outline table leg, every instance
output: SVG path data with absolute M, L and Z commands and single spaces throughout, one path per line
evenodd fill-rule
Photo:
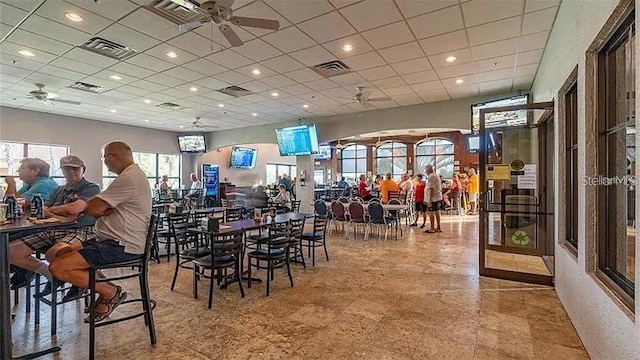
M 5 359 L 10 359 L 12 355 L 12 337 L 11 333 L 12 329 L 11 316 L 9 270 L 8 252 L 9 242 L 9 237 L 8 233 L 0 233 L 0 300 L 1 304 L 0 315 L 0 322 L 1 326 L 0 337 L 0 358 Z

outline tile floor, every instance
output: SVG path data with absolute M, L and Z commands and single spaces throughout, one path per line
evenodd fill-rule
M 151 271 L 152 296 L 159 302 L 154 314 L 159 343 L 154 347 L 150 346 L 143 320 L 139 319 L 98 329 L 97 357 L 103 359 L 463 359 L 588 359 L 574 328 L 552 288 L 478 277 L 477 223 L 472 217 L 445 216 L 442 234 L 424 234 L 415 228 L 405 228 L 405 235 L 397 241 L 338 235 L 329 238 L 330 262 L 320 256 L 316 267 L 304 270 L 298 265 L 294 266 L 295 288 L 290 288 L 284 270 L 277 271 L 270 298 L 264 297 L 264 284 L 254 285 L 242 300 L 236 285 L 214 292 L 214 309 L 206 309 L 206 281 L 200 284 L 201 299 L 191 298 L 191 272 L 181 271 L 175 292 L 169 290 L 174 263 L 153 264 Z M 58 344 L 64 350 L 48 359 L 87 359 L 88 326 L 82 323 L 82 302 L 69 303 L 59 311 L 58 335 L 53 339 L 49 334 L 49 322 L 45 314 L 39 330 L 34 329 L 32 317 L 25 316 L 23 301 L 15 310 L 17 317 L 13 327 L 17 355 Z M 134 283 L 124 283 L 127 292 L 137 293 Z M 120 307 L 115 317 L 133 310 Z

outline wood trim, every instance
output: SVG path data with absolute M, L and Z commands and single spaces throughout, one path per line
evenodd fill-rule
M 497 269 L 491 268 L 480 268 L 480 275 L 490 277 L 521 282 L 544 285 L 549 286 L 554 286 L 553 276 L 525 273 L 523 273 L 506 270 Z

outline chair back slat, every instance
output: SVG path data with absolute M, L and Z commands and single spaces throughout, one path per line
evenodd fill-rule
M 363 205 L 357 202 L 353 202 L 349 204 L 349 213 L 352 221 L 355 222 L 365 222 L 364 215 L 364 209 Z
M 243 231 L 238 231 L 230 234 L 220 235 L 215 236 L 213 239 L 212 253 L 214 257 L 227 256 L 225 255 L 237 256 L 241 253 L 243 245 Z
M 345 205 L 339 202 L 332 202 L 331 205 L 331 211 L 333 215 L 333 218 L 338 221 L 346 221 L 345 212 Z
M 151 246 L 153 246 L 153 241 L 155 234 L 157 230 L 158 219 L 155 214 L 151 214 L 148 227 L 144 251 L 145 257 L 145 263 L 149 261 L 151 250 Z
M 314 212 L 319 215 L 327 215 L 328 211 L 327 206 L 323 200 L 318 200 L 314 202 Z
M 382 224 L 386 223 L 386 220 L 384 216 L 384 210 L 381 204 L 379 203 L 373 202 L 368 205 L 368 209 L 367 209 L 369 216 L 369 218 L 370 222 L 375 223 Z

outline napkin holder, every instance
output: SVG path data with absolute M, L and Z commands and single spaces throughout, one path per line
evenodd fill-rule
M 214 231 L 218 231 L 220 227 L 219 219 L 218 218 L 210 217 L 212 218 L 207 217 L 205 218 L 200 220 L 200 227 L 204 230 L 212 232 Z

